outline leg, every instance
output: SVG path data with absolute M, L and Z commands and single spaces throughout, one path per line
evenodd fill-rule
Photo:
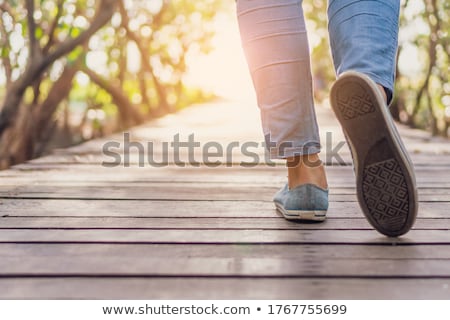
M 314 157 L 320 150 L 320 141 L 314 108 L 308 43 L 303 13 L 300 0 L 263 0 L 257 1 L 239 0 L 237 6 L 239 23 L 243 45 L 256 92 L 261 115 L 263 130 L 267 144 L 270 148 L 271 158 L 291 159 L 290 163 L 299 163 L 302 156 Z M 291 171 L 292 181 L 296 175 Z M 290 187 L 296 187 L 294 182 Z
M 354 159 L 358 200 L 362 210 L 370 223 L 380 232 L 389 236 L 400 236 L 411 229 L 417 214 L 417 198 L 413 168 L 386 106 L 386 101 L 391 101 L 393 89 L 397 45 L 399 1 L 383 0 L 357 1 L 353 0 L 329 1 L 329 21 L 330 37 L 336 70 L 339 77 L 331 91 L 331 103 L 345 133 Z
M 304 184 L 312 184 L 325 189 L 327 185 L 324 169 L 322 165 L 318 165 L 318 154 L 320 150 L 320 144 L 312 91 L 312 82 L 308 44 L 306 29 L 300 0 L 238 0 L 237 5 L 238 18 L 243 46 L 257 95 L 258 105 L 260 109 L 264 135 L 272 158 L 288 159 L 289 190 Z M 305 165 L 304 160 L 309 160 L 306 164 L 314 162 L 315 166 Z
M 398 0 L 372 0 L 368 1 L 346 0 L 330 0 L 328 9 L 330 41 L 335 68 L 338 75 L 350 70 L 359 72 L 368 76 L 383 89 L 382 93 L 389 104 L 393 96 L 396 58 L 398 42 L 398 26 L 400 4 Z

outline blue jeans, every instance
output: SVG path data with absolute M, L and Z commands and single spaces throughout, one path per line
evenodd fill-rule
M 242 42 L 256 92 L 265 138 L 273 158 L 285 158 L 297 155 L 320 153 L 320 141 L 313 100 L 311 68 L 306 27 L 302 7 L 302 0 L 237 0 L 237 12 Z M 395 68 L 398 40 L 399 0 L 329 0 L 328 9 L 330 43 L 335 69 L 337 75 L 349 70 L 357 71 L 367 75 L 384 87 L 390 102 L 394 88 Z

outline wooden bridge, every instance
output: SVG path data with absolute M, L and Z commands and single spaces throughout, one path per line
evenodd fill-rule
M 420 202 L 419 217 L 413 231 L 398 239 L 386 238 L 372 229 L 363 217 L 356 201 L 353 172 L 347 147 L 338 148 L 343 136 L 329 108 L 318 107 L 331 194 L 328 221 L 319 224 L 287 222 L 277 213 L 271 200 L 274 192 L 286 182 L 285 169 L 281 162 L 272 164 L 265 161 L 257 109 L 251 102 L 222 102 L 195 106 L 131 130 L 129 139 L 153 150 L 150 155 L 155 163 L 163 161 L 165 144 L 169 150 L 168 165 L 148 165 L 149 155 L 138 155 L 139 147 L 135 142 L 129 152 L 124 146 L 124 134 L 89 142 L 0 172 L 0 298 L 119 299 L 406 299 L 449 299 L 450 293 L 450 142 L 400 126 L 401 133 L 415 163 Z M 120 142 L 122 164 L 112 168 L 113 152 Z M 172 145 L 178 139 L 182 142 L 179 153 L 173 152 Z M 200 146 L 187 147 L 190 134 Z M 129 159 L 130 167 L 123 166 Z

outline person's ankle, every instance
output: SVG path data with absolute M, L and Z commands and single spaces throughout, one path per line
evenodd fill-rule
M 290 190 L 298 186 L 306 184 L 312 184 L 317 186 L 323 189 L 327 189 L 328 187 L 325 170 L 321 160 L 320 160 L 318 154 L 306 155 L 289 158 L 287 159 L 288 175 L 288 185 Z

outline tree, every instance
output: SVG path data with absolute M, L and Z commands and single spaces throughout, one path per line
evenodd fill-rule
M 49 24 L 39 26 L 35 20 L 36 13 L 34 0 L 25 0 L 24 8 L 19 4 L 14 7 L 8 2 L 3 1 L 0 6 L 2 16 L 10 20 L 10 26 L 3 18 L 0 27 L 4 34 L 2 50 L 3 65 L 6 65 L 7 88 L 0 114 L 0 168 L 29 159 L 33 156 L 33 147 L 35 143 L 35 138 L 40 136 L 46 128 L 44 124 L 49 122 L 51 116 L 58 105 L 68 91 L 67 84 L 70 84 L 75 74 L 75 69 L 67 60 L 60 77 L 49 91 L 47 97 L 42 97 L 41 87 L 45 79 L 44 75 L 55 62 L 67 55 L 80 45 L 85 44 L 90 37 L 109 21 L 115 9 L 116 0 L 101 0 L 92 16 L 86 11 L 83 16 L 91 18 L 89 27 L 74 37 L 76 26 L 66 30 L 67 36 L 62 41 L 58 41 L 56 35 L 60 18 L 64 9 L 64 1 L 60 0 L 53 14 L 53 21 Z M 28 39 L 28 45 L 17 50 L 11 55 L 14 48 L 7 31 L 20 30 L 27 31 Z M 20 55 L 26 55 L 26 66 L 20 66 Z M 30 89 L 31 99 L 25 100 L 26 89 Z M 26 11 L 27 20 L 20 20 Z M 21 74 L 14 80 L 14 71 Z M 12 56 L 16 65 L 13 69 Z M 65 90 L 59 90 L 63 85 Z
M 116 119 L 115 129 L 123 129 L 142 122 L 149 118 L 173 111 L 195 99 L 202 98 L 201 92 L 192 97 L 184 85 L 182 77 L 186 71 L 185 55 L 194 50 L 206 51 L 213 34 L 211 22 L 220 6 L 220 0 L 191 1 L 183 0 L 122 1 L 118 0 L 84 1 L 78 0 L 8 0 L 0 0 L 0 121 L 0 169 L 27 160 L 40 154 L 56 131 L 58 109 L 66 103 L 65 116 L 71 112 L 71 103 L 78 102 L 84 105 L 85 115 L 89 114 L 89 108 L 104 109 L 106 113 Z M 100 66 L 92 62 L 95 55 L 103 57 L 104 63 Z M 89 78 L 88 84 L 80 84 L 79 79 L 83 73 Z M 134 62 L 134 66 L 130 66 L 130 61 Z
M 396 105 L 399 111 L 404 113 L 403 120 L 412 127 L 428 128 L 433 135 L 441 135 L 448 136 L 448 120 L 445 116 L 445 109 L 450 110 L 450 100 L 449 76 L 450 61 L 449 57 L 450 49 L 450 1 L 425 0 L 423 1 L 403 1 L 403 12 L 413 7 L 422 9 L 416 11 L 407 18 L 403 17 L 401 21 L 402 28 L 413 30 L 413 26 L 422 26 L 400 45 L 400 59 L 405 58 L 402 54 L 406 47 L 416 51 L 417 55 L 423 59 L 419 60 L 421 71 L 412 76 L 407 76 L 398 69 L 397 91 L 398 95 Z

